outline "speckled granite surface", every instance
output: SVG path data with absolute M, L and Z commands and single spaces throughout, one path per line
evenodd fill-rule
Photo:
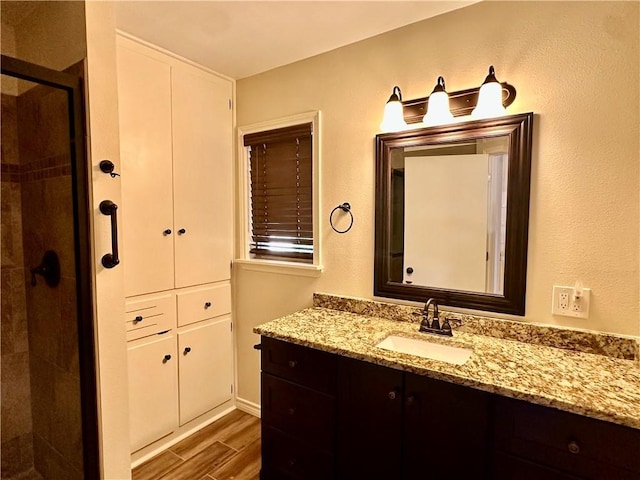
M 487 317 L 450 312 L 440 307 L 440 316 L 449 318 L 453 327 L 460 327 L 459 331 L 540 345 L 608 356 L 623 359 L 640 361 L 639 339 L 597 332 L 583 331 Z M 422 308 L 326 294 L 316 293 L 314 297 L 314 306 L 378 317 L 394 320 L 420 322 Z
M 455 329 L 453 338 L 443 338 L 418 332 L 414 322 L 391 320 L 365 312 L 357 314 L 340 310 L 318 307 L 312 307 L 258 326 L 254 329 L 255 333 L 370 362 L 503 395 L 640 429 L 640 369 L 634 361 L 480 335 Z M 473 354 L 465 364 L 460 366 L 377 348 L 376 344 L 391 334 L 424 339 L 439 343 L 464 346 L 473 349 Z

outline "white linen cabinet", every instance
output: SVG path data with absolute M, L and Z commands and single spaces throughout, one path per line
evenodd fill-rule
M 188 62 L 119 35 L 117 45 L 121 159 L 122 203 L 119 213 L 122 220 L 122 264 L 125 274 L 125 290 L 128 318 L 130 402 L 132 434 L 132 452 L 170 434 L 177 434 L 184 425 L 194 429 L 201 415 L 231 400 L 232 394 L 233 364 L 231 322 L 230 265 L 232 254 L 232 81 Z M 138 315 L 146 301 L 154 304 L 160 294 L 169 294 L 175 314 L 173 324 L 162 322 L 153 327 L 154 315 Z M 161 410 L 156 426 L 144 407 L 155 399 Z M 172 374 L 176 388 L 169 392 Z

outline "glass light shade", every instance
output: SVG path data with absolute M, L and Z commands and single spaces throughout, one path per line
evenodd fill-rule
M 385 107 L 383 119 L 380 125 L 381 130 L 385 132 L 393 132 L 402 130 L 407 128 L 407 124 L 404 119 L 403 108 L 401 101 L 401 92 L 398 86 L 393 88 L 393 92 Z
M 480 88 L 477 105 L 472 112 L 472 117 L 477 118 L 488 118 L 506 115 L 506 110 L 502 102 L 502 87 L 495 76 L 495 71 L 493 66 L 490 66 L 489 70 L 489 74 Z
M 444 91 L 438 91 L 431 94 L 428 99 L 428 103 L 427 112 L 423 118 L 423 123 L 427 126 L 431 126 L 449 123 L 453 121 L 454 118 L 450 111 L 448 94 Z
M 400 101 L 389 101 L 385 107 L 383 120 L 380 126 L 381 130 L 387 132 L 392 132 L 399 131 L 407 127 L 403 114 L 403 107 Z

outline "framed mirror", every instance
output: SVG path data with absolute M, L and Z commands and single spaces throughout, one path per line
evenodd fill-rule
M 518 315 L 525 315 L 525 302 L 533 113 L 527 113 L 497 118 L 465 122 L 376 135 L 376 196 L 374 296 L 425 302 L 430 297 L 443 305 Z

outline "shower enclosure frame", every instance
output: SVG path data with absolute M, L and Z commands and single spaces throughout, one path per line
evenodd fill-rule
M 83 81 L 81 77 L 64 72 L 54 70 L 7 56 L 1 54 L 0 69 L 2 74 L 66 91 L 68 97 L 70 137 L 69 142 L 70 151 L 74 224 L 74 234 L 76 269 L 76 284 L 78 319 L 78 347 L 79 359 L 84 478 L 100 479 L 98 419 L 97 404 L 97 387 L 93 317 L 93 302 L 92 259 L 90 229 L 90 220 L 89 173 L 85 145 Z

